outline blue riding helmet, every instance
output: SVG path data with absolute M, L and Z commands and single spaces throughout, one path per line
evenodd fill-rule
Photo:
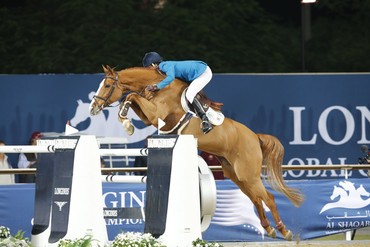
M 159 63 L 163 61 L 163 58 L 156 52 L 148 52 L 150 53 L 146 53 L 142 61 L 144 67 L 149 67 L 152 63 L 157 64 L 155 63 Z

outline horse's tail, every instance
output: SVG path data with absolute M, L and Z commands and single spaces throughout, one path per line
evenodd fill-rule
M 284 148 L 280 141 L 275 137 L 271 135 L 261 134 L 257 134 L 260 141 L 260 145 L 262 149 L 263 157 L 263 169 L 267 176 L 268 182 L 275 191 L 282 192 L 294 205 L 298 207 L 302 203 L 304 198 L 302 193 L 299 190 L 290 188 L 285 184 L 282 174 L 282 163 L 284 155 Z

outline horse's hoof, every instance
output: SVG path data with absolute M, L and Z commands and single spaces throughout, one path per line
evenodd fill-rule
M 275 228 L 271 227 L 271 229 L 268 233 L 268 236 L 272 238 L 276 238 L 276 232 Z
M 288 241 L 292 241 L 293 237 L 293 235 L 291 231 L 289 230 L 285 236 L 284 235 L 284 239 Z
M 131 136 L 134 132 L 134 127 L 131 123 L 130 120 L 126 119 L 125 118 L 122 122 L 122 124 L 124 128 L 128 134 L 129 135 Z
M 127 130 L 128 135 L 131 135 L 129 136 L 133 135 L 135 129 L 133 125 L 130 125 L 128 129 Z

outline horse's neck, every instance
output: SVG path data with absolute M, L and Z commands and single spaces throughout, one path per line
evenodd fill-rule
M 181 94 L 184 89 L 188 86 L 185 82 L 176 79 L 164 88 L 154 94 L 154 98 L 150 101 L 156 105 L 157 105 L 157 111 L 158 117 L 169 122 L 167 126 L 171 125 L 175 125 L 181 118 L 185 113 L 182 109 L 181 104 Z M 147 85 L 157 84 L 166 77 L 160 74 L 156 71 L 151 69 L 141 68 L 130 68 L 119 72 L 119 76 L 122 84 L 131 90 L 139 93 L 143 91 Z M 145 109 L 140 109 L 138 105 L 132 104 L 131 106 L 137 115 L 143 120 L 145 124 L 150 124 L 146 118 Z
M 118 72 L 120 79 L 121 77 L 121 82 L 124 86 L 129 88 L 130 90 L 138 92 L 142 91 L 146 86 L 157 83 L 164 79 L 165 77 L 164 75 L 160 74 L 155 70 L 146 68 L 138 67 L 132 67 L 134 68 L 130 68 L 122 70 Z

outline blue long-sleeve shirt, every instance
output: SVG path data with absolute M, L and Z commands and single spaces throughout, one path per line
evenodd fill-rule
M 189 83 L 191 82 L 202 74 L 203 74 L 207 67 L 207 64 L 201 61 L 196 61 L 189 60 L 185 61 L 164 61 L 159 64 L 159 68 L 162 72 L 166 73 L 166 78 L 157 84 L 158 88 L 161 89 L 170 84 L 176 77 L 184 81 Z

